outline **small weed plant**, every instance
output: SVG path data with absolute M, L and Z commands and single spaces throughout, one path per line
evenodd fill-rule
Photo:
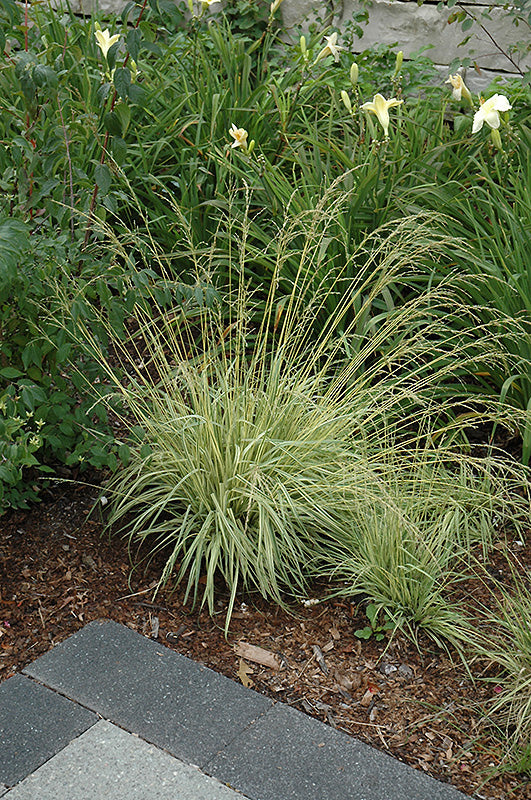
M 395 629 L 394 625 L 379 613 L 378 605 L 374 603 L 369 603 L 365 611 L 369 624 L 360 629 L 354 631 L 354 635 L 360 639 L 364 640 L 368 640 L 372 638 L 376 641 L 381 641 L 386 638 L 387 634 L 391 633 Z

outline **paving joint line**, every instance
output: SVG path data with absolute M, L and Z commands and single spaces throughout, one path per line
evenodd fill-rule
M 248 730 L 255 724 L 269 714 L 276 705 L 284 705 L 279 701 L 275 700 L 271 700 L 271 706 L 265 710 L 245 725 L 228 741 L 226 743 L 224 747 L 214 753 L 199 769 L 208 769 L 210 764 L 214 761 L 225 751 L 230 747 Z M 263 697 L 267 696 L 257 692 L 256 693 Z

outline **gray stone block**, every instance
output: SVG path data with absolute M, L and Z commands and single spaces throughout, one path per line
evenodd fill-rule
M 270 708 L 273 703 L 266 698 L 117 623 L 105 620 L 91 623 L 27 667 L 24 672 L 130 731 L 137 733 L 143 738 L 194 764 L 201 765 L 227 744 L 237 733 Z
M 430 46 L 424 53 L 437 64 L 449 63 L 455 58 L 471 56 L 481 68 L 514 72 L 514 67 L 502 52 L 496 48 L 484 30 L 476 24 L 465 34 L 459 24 L 448 24 L 449 11 L 427 3 L 419 7 L 414 0 L 373 0 L 369 9 L 369 22 L 361 39 L 355 41 L 355 50 L 359 52 L 373 45 L 380 44 L 396 45 L 397 50 L 402 49 L 406 58 L 423 47 Z M 522 26 L 517 29 L 503 9 L 492 9 L 492 20 L 481 20 L 481 8 L 476 14 L 504 51 L 517 40 L 529 38 Z M 345 0 L 341 18 L 335 21 L 339 31 L 361 6 L 360 0 Z M 521 67 L 531 66 L 531 56 L 521 60 Z M 458 45 L 469 34 L 470 40 L 465 47 Z M 295 4 L 299 0 L 288 0 Z M 473 4 L 470 11 L 474 12 Z
M 4 796 L 6 800 L 106 800 L 110 798 L 122 800 L 239 800 L 241 796 L 227 787 L 153 746 L 105 721 L 100 721 Z
M 71 740 L 97 722 L 96 715 L 48 689 L 21 675 L 15 675 L 0 685 L 0 783 L 9 787 L 21 780 L 67 745 Z
M 307 800 L 311 798 L 341 800 L 466 800 L 465 796 L 453 788 L 409 767 L 396 760 L 285 705 L 278 704 L 246 730 L 205 766 L 205 771 L 255 800 Z

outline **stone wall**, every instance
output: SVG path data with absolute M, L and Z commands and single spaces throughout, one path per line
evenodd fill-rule
M 448 24 L 449 10 L 439 10 L 437 2 L 426 2 L 418 7 L 416 0 L 372 0 L 369 10 L 369 22 L 364 28 L 364 36 L 355 43 L 356 51 L 360 52 L 372 45 L 379 44 L 395 45 L 404 52 L 406 58 L 423 48 L 430 47 L 423 52 L 440 68 L 441 76 L 448 73 L 447 65 L 457 58 L 472 57 L 478 69 L 470 68 L 466 77 L 467 83 L 476 91 L 483 89 L 497 74 L 518 75 L 516 68 L 496 47 L 486 32 L 476 24 L 464 34 L 459 23 Z M 484 19 L 482 23 L 504 51 L 517 40 L 531 39 L 531 32 L 523 26 L 516 27 L 501 7 L 491 12 L 492 20 Z M 282 7 L 285 24 L 288 28 L 300 22 L 300 18 L 323 5 L 319 0 L 284 0 Z M 355 0 L 339 0 L 334 20 L 338 31 L 363 5 Z M 467 6 L 479 17 L 486 7 L 493 5 L 486 0 L 468 0 Z M 513 57 L 523 71 L 531 68 L 531 53 L 525 59 Z M 459 48 L 459 43 L 469 35 L 471 40 L 464 46 Z
M 440 68 L 441 74 L 447 73 L 447 65 L 456 57 L 472 56 L 480 71 L 468 69 L 467 82 L 477 91 L 485 87 L 497 73 L 515 74 L 516 70 L 509 61 L 494 45 L 486 33 L 475 24 L 466 34 L 462 32 L 460 24 L 447 24 L 449 10 L 439 11 L 436 2 L 426 2 L 418 7 L 416 0 L 372 0 L 369 11 L 369 23 L 365 28 L 364 37 L 357 42 L 356 49 L 361 51 L 374 44 L 394 44 L 403 51 L 406 58 L 423 47 L 430 46 L 425 52 Z M 503 49 L 531 34 L 524 26 L 515 27 L 506 13 L 501 8 L 492 11 L 492 21 L 484 19 L 484 25 Z M 289 29 L 297 25 L 315 10 L 323 7 L 323 0 L 283 0 L 281 7 L 285 26 Z M 88 14 L 97 8 L 102 12 L 107 13 L 120 10 L 125 4 L 125 0 L 70 0 L 73 10 Z M 340 32 L 342 26 L 362 5 L 356 0 L 336 0 L 334 22 Z M 468 0 L 468 6 L 479 16 L 488 2 L 484 0 Z M 519 63 L 522 69 L 531 69 L 531 54 Z M 466 46 L 458 47 L 459 42 L 470 34 L 471 38 Z

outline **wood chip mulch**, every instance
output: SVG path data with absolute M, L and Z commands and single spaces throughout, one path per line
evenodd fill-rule
M 380 642 L 358 639 L 353 633 L 367 624 L 363 604 L 329 600 L 306 607 L 299 603 L 291 614 L 252 596 L 238 601 L 227 639 L 223 632 L 225 601 L 220 593 L 218 618 L 183 605 L 182 591 L 161 593 L 153 600 L 152 589 L 157 577 L 157 565 L 132 573 L 126 543 L 102 535 L 103 523 L 100 507 L 90 513 L 98 496 L 98 488 L 60 482 L 43 494 L 43 502 L 28 511 L 11 511 L 0 517 L 0 680 L 4 680 L 92 620 L 109 617 L 268 696 L 288 704 L 362 740 L 472 796 L 492 800 L 531 800 L 531 783 L 522 776 L 493 773 L 503 755 L 479 706 L 492 695 L 493 684 L 470 680 L 464 667 L 424 637 L 420 641 L 420 652 L 401 634 Z M 531 567 L 531 549 L 525 546 L 519 562 Z M 327 586 L 315 587 L 315 597 L 325 596 Z

